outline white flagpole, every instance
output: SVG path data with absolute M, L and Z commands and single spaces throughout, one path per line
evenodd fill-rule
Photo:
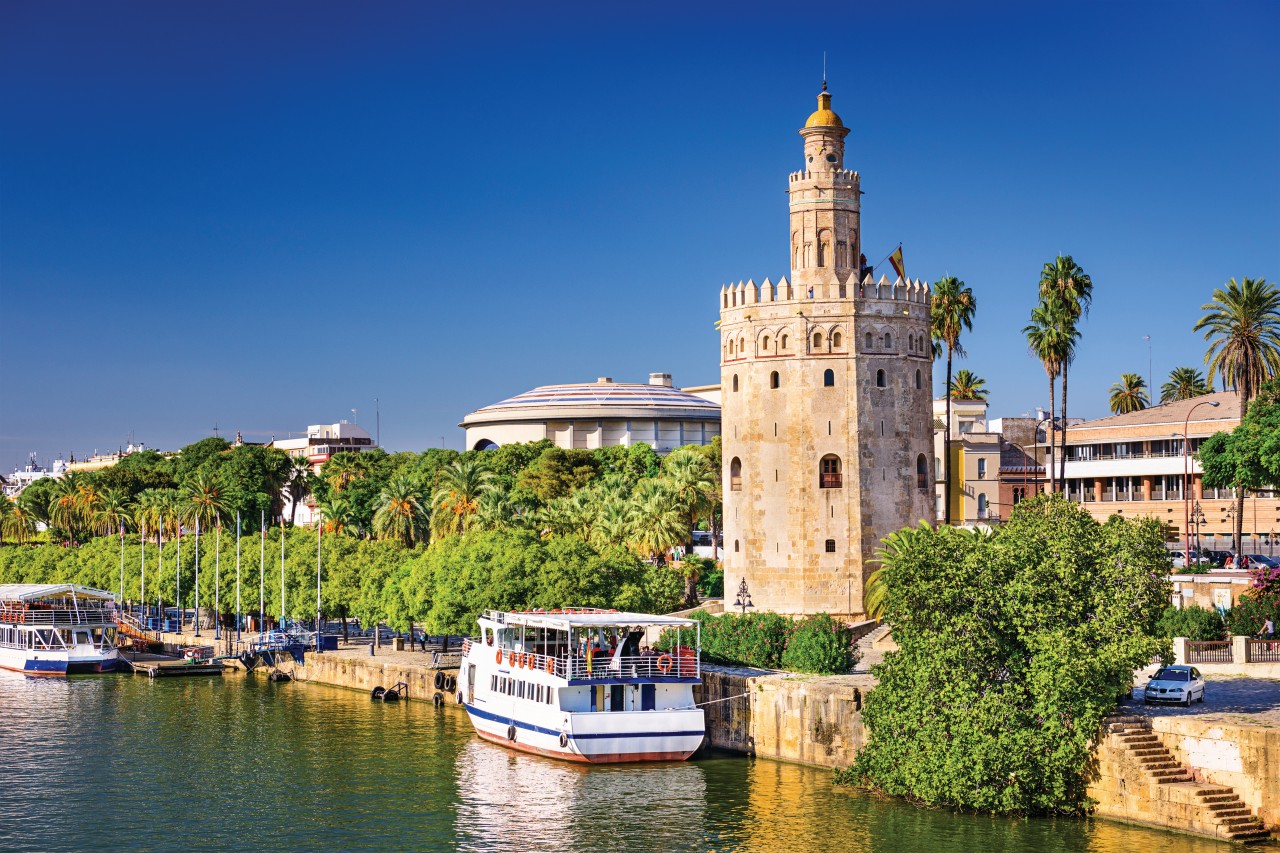
M 176 539 L 176 545 L 177 546 L 175 576 L 176 580 L 175 599 L 175 606 L 177 610 L 178 633 L 182 632 L 185 614 L 181 606 L 180 585 L 181 559 L 181 521 L 178 521 L 178 527 Z
M 146 536 L 147 538 L 145 519 L 141 523 L 140 543 L 141 547 L 140 572 L 140 599 L 142 611 L 142 616 L 144 627 L 146 624 L 146 619 L 145 612 L 147 604 L 145 594 L 145 554 Z
M 282 518 L 280 527 L 281 533 L 281 592 L 280 615 L 280 627 L 283 631 L 286 617 L 285 564 L 285 530 Z
M 266 530 L 265 525 L 265 510 L 261 512 L 260 528 L 261 533 L 260 544 L 260 604 L 258 613 L 260 632 L 260 638 L 265 632 L 265 534 Z
M 239 509 L 237 515 L 236 554 L 236 638 L 239 642 L 241 635 L 241 622 L 242 616 L 241 593 L 241 517 Z
M 200 586 L 199 582 L 200 578 L 199 572 L 200 564 L 200 543 L 201 525 L 198 515 L 196 519 L 195 536 L 196 536 L 195 545 L 194 582 L 195 587 L 194 600 L 195 604 L 194 619 L 194 636 L 200 636 L 200 597 L 199 599 Z
M 119 605 L 123 608 L 124 596 L 124 578 L 125 558 L 124 535 L 124 524 L 122 520 L 119 525 L 120 555 L 120 586 Z
M 221 522 L 219 517 L 216 529 L 215 542 L 215 601 L 214 616 L 215 640 L 220 639 L 220 540 Z

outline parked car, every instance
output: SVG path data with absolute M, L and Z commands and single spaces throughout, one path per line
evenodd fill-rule
M 1169 552 L 1174 570 L 1187 567 L 1186 552 L 1182 550 L 1174 550 Z M 1209 560 L 1202 556 L 1192 552 L 1192 565 L 1202 565 L 1207 568 L 1211 565 Z
M 1213 566 L 1219 568 L 1223 567 L 1227 558 L 1230 554 L 1230 551 L 1220 550 L 1202 550 L 1201 553 Z
M 1194 701 L 1203 702 L 1205 694 L 1205 681 L 1197 668 L 1183 665 L 1163 666 L 1151 678 L 1144 691 L 1143 704 L 1167 702 L 1189 706 Z
M 1273 557 L 1257 554 L 1248 554 L 1247 557 L 1251 567 L 1263 567 L 1273 569 L 1280 568 L 1280 561 Z

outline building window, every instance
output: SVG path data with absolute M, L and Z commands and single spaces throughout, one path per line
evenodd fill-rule
M 833 387 L 835 383 L 834 371 L 831 369 L 825 369 L 823 376 L 823 383 L 824 387 Z
M 764 351 L 768 351 L 770 339 L 768 335 L 763 337 L 762 348 Z
M 918 368 L 915 373 L 915 385 L 916 389 L 922 389 L 922 373 Z
M 735 457 L 731 460 L 729 473 L 730 487 L 730 491 L 741 491 L 742 487 L 742 467 L 740 459 Z
M 916 461 L 917 488 L 921 490 L 928 490 L 929 486 L 928 465 L 926 456 L 923 454 L 919 454 Z
M 820 461 L 820 489 L 842 489 L 841 468 L 841 462 L 838 456 L 832 455 L 826 455 Z
M 779 374 L 776 370 L 770 373 L 769 386 L 772 389 L 776 389 L 780 387 L 780 379 Z
M 883 388 L 887 387 L 887 381 L 885 369 L 877 369 L 876 382 L 877 387 Z
M 886 332 L 884 338 L 884 345 L 886 349 L 892 349 L 892 338 L 890 333 Z
M 835 553 L 836 549 L 836 544 L 834 539 L 826 539 L 825 542 L 825 553 Z
M 838 349 L 841 345 L 842 337 L 839 332 L 834 332 L 831 339 L 833 348 Z
M 737 553 L 740 551 L 739 540 L 734 539 L 734 552 Z
M 979 458 L 977 461 L 977 477 L 980 479 L 985 479 L 986 475 L 986 458 Z
M 815 332 L 813 336 L 813 346 L 815 350 L 820 349 L 822 345 L 822 334 L 819 332 Z
M 867 332 L 865 335 L 865 346 L 868 350 L 874 348 L 873 336 L 871 332 Z
M 983 519 L 987 518 L 988 514 L 988 502 L 986 494 L 978 494 L 977 506 L 978 518 Z
M 779 349 L 782 350 L 786 349 L 788 345 L 788 336 L 785 334 L 783 334 L 780 339 Z
M 733 392 L 738 392 L 738 377 L 735 373 L 732 377 L 731 387 Z

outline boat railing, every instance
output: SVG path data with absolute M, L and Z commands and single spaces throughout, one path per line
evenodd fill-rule
M 96 625 L 113 624 L 115 620 L 115 610 L 107 607 L 82 607 L 75 609 L 26 607 L 0 607 L 0 622 L 48 626 L 57 625 Z
M 545 672 L 570 681 L 582 680 L 700 678 L 700 662 L 690 648 L 679 654 L 663 653 L 616 657 L 606 652 L 592 653 L 590 657 L 579 655 L 566 655 L 550 656 L 542 654 L 521 652 L 514 649 L 495 649 L 492 653 L 496 661 L 516 669 L 528 669 Z M 464 640 L 463 655 L 469 654 L 473 644 L 479 642 L 469 638 Z

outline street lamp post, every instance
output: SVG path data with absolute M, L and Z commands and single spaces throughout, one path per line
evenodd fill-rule
M 1184 421 L 1183 442 L 1184 473 L 1183 484 L 1184 518 L 1184 534 L 1186 543 L 1184 553 L 1188 560 L 1190 556 L 1190 505 L 1189 482 L 1189 447 L 1190 443 L 1189 428 L 1189 422 L 1191 415 L 1199 406 L 1206 405 L 1213 407 L 1219 407 L 1218 401 L 1203 400 L 1190 407 Z
M 752 603 L 745 576 L 741 580 L 737 592 L 737 596 L 733 606 L 741 608 L 743 616 L 747 609 L 755 607 Z
M 1233 501 L 1227 508 L 1225 515 L 1227 521 L 1229 542 L 1234 543 L 1228 546 L 1228 551 L 1234 554 L 1235 558 L 1235 562 L 1238 562 L 1239 552 L 1238 544 L 1235 544 L 1234 534 L 1229 531 L 1234 531 L 1235 505 Z M 1234 544 L 1234 550 L 1232 549 Z
M 1046 416 L 1038 421 L 1033 432 L 1033 439 L 1038 444 L 1038 434 L 1041 425 L 1047 422 L 1051 422 L 1056 419 L 1051 416 Z M 1045 462 L 1047 478 L 1051 491 L 1053 490 L 1052 470 L 1048 468 L 1048 455 L 1046 452 L 1045 457 Z M 1056 425 L 1051 423 L 1050 428 L 1046 436 L 1047 443 L 1052 447 L 1052 432 Z M 1035 463 L 1035 455 L 1032 453 L 1032 459 Z M 1037 485 L 1039 485 L 1039 478 L 1037 478 Z
M 1205 516 L 1198 500 L 1194 505 L 1191 514 L 1191 523 L 1195 524 L 1196 534 L 1196 549 L 1198 553 L 1203 549 L 1201 533 L 1201 527 L 1205 520 Z

